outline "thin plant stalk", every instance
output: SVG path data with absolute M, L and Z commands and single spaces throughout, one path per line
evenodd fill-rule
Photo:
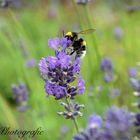
M 81 31 L 83 28 L 83 27 L 81 23 L 82 23 L 82 20 L 79 12 L 76 4 L 74 0 L 72 0 L 72 3 L 77 15 L 77 17 L 80 27 Z
M 78 133 L 79 133 L 79 129 L 78 124 L 76 118 L 73 119 L 73 120 L 75 127 L 75 128 L 77 132 Z M 65 99 L 66 99 L 66 102 L 69 108 L 70 112 L 72 112 L 72 111 L 69 100 L 68 101 L 67 95 Z M 65 94 L 66 94 L 66 93 L 65 92 Z
M 95 41 L 92 41 L 95 49 L 97 60 L 100 62 L 101 57 L 98 47 L 97 41 L 95 35 L 96 34 L 92 34 L 93 40 Z M 88 7 L 86 6 L 84 6 L 84 10 L 85 16 L 87 20 L 88 25 L 90 28 L 94 28 L 92 26 L 90 17 Z

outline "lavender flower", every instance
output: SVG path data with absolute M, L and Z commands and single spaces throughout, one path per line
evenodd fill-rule
M 46 62 L 47 62 L 46 58 L 42 58 L 38 66 L 39 66 L 39 68 L 41 73 L 41 77 L 42 77 L 48 74 L 49 70 L 48 71 L 48 66 Z
M 84 108 L 84 105 L 79 105 L 78 103 L 74 104 L 71 102 L 68 104 L 67 104 L 63 102 L 61 102 L 61 105 L 64 106 L 64 107 L 66 111 L 60 112 L 58 112 L 58 115 L 62 115 L 63 116 L 67 119 L 73 119 L 73 120 L 77 117 L 75 116 L 80 116 L 81 118 L 82 114 L 80 111 L 81 108 Z
M 76 3 L 80 5 L 85 5 L 91 0 L 76 0 Z
M 136 68 L 132 67 L 128 69 L 128 73 L 130 77 L 135 78 L 137 77 L 137 72 Z
M 78 79 L 78 83 L 77 87 L 78 91 L 79 94 L 83 94 L 85 89 L 84 84 L 85 84 L 83 79 L 79 78 Z
M 136 116 L 134 124 L 137 128 L 136 132 L 140 134 L 140 113 L 136 113 L 135 118 Z
M 78 134 L 73 137 L 73 140 L 131 140 L 132 136 L 133 138 L 133 133 L 132 129 L 133 127 L 133 115 L 127 111 L 123 109 L 120 109 L 116 107 L 112 107 L 107 111 L 106 118 L 104 123 L 102 123 L 102 120 L 100 116 L 97 116 L 91 115 L 88 122 L 88 126 L 85 130 Z M 92 126 L 96 126 L 97 127 L 92 127 Z M 94 125 L 95 124 L 97 125 Z
M 107 58 L 103 58 L 105 59 L 102 59 L 101 63 L 101 67 L 100 65 L 102 71 L 104 72 L 108 71 L 112 71 L 113 69 L 113 68 L 112 64 L 111 59 Z
M 61 132 L 59 138 L 58 136 L 58 140 L 65 140 L 65 138 L 69 130 L 70 129 L 66 126 L 62 126 L 60 130 Z
M 129 5 L 131 6 L 127 5 L 126 4 L 125 9 L 126 11 L 131 14 L 132 13 L 133 13 L 140 10 L 140 6 L 138 5 Z
M 74 121 L 75 122 L 76 116 L 82 116 L 82 114 L 80 111 L 80 109 L 84 107 L 83 105 L 79 105 L 78 103 L 74 104 L 72 103 L 71 99 L 75 99 L 73 98 L 78 94 L 83 94 L 85 89 L 85 85 L 84 81 L 81 77 L 80 72 L 80 58 L 76 57 L 74 58 L 76 59 L 72 59 L 70 55 L 69 55 L 71 50 L 69 49 L 71 45 L 72 42 L 66 38 L 63 37 L 60 41 L 58 38 L 50 39 L 48 41 L 48 46 L 53 49 L 54 49 L 55 53 L 55 56 L 50 56 L 46 58 L 42 58 L 39 63 L 39 66 L 38 64 L 41 74 L 41 78 L 45 81 L 45 85 L 44 87 L 47 94 L 47 96 L 54 96 L 56 100 L 61 100 L 59 99 L 65 98 L 66 102 L 61 102 L 61 105 L 63 105 L 65 110 L 61 112 L 58 112 L 58 115 L 64 116 L 67 119 L 73 119 Z M 78 132 L 78 128 L 76 124 L 76 123 L 74 123 L 77 130 Z
M 139 110 L 140 110 L 140 81 L 134 78 L 130 78 L 130 82 L 132 87 L 134 90 L 134 94 L 138 99 L 138 103 L 136 104 Z M 136 131 L 139 135 L 140 133 L 140 112 L 136 113 L 135 114 L 135 119 L 134 124 L 136 127 Z
M 72 100 L 76 94 L 83 94 L 84 92 L 85 87 L 84 86 L 84 81 L 81 77 L 80 79 L 80 59 L 76 57 L 74 61 L 72 61 L 70 56 L 68 54 L 69 49 L 67 49 L 69 46 L 71 42 L 65 38 L 63 38 L 60 40 L 57 38 L 53 38 L 55 39 L 49 39 L 48 43 L 49 47 L 54 49 L 55 51 L 55 58 L 54 56 L 50 56 L 47 58 L 42 58 L 39 63 L 39 67 L 41 74 L 41 76 L 44 80 L 46 84 L 45 85 L 45 90 L 48 96 L 53 95 L 51 96 L 55 96 L 55 100 L 56 98 L 57 100 L 67 96 L 71 97 Z M 76 80 L 78 84 L 77 85 L 73 84 Z M 79 77 L 77 80 L 76 77 Z
M 2 0 L 1 5 L 1 7 L 5 8 L 10 7 L 20 8 L 23 4 L 23 0 Z
M 116 88 L 109 88 L 109 95 L 111 99 L 112 97 L 112 99 L 116 97 L 120 96 L 121 92 L 120 94 L 120 89 Z
M 101 139 L 98 139 L 99 129 L 95 128 L 88 128 L 86 129 L 82 132 L 74 136 L 73 139 L 74 140 L 99 140 Z M 100 140 L 104 140 L 105 139 L 102 139 Z
M 100 116 L 96 116 L 94 114 L 90 115 L 90 116 L 88 120 L 88 128 L 97 128 L 101 127 L 102 123 L 102 118 Z
M 106 72 L 104 75 L 104 80 L 107 84 L 108 83 L 112 82 L 114 77 L 113 78 L 113 73 L 111 72 Z
M 134 116 L 130 113 L 124 109 L 120 109 L 116 107 L 113 107 L 109 109 L 107 113 L 105 127 L 105 131 L 107 132 L 115 139 L 124 140 L 122 139 L 129 140 L 129 137 L 130 139 L 132 133 L 133 119 Z
M 1 7 L 5 8 L 9 7 L 10 3 L 11 5 L 12 0 L 3 0 L 1 3 Z
M 48 41 L 48 45 L 49 47 L 55 49 L 53 50 L 58 50 L 58 47 L 60 42 L 58 38 L 53 38 L 55 39 L 49 39 Z
M 103 89 L 103 86 L 101 85 L 99 85 L 95 87 L 90 87 L 89 96 L 99 97 L 99 96 Z
M 26 67 L 28 68 L 32 68 L 36 66 L 36 60 L 34 59 L 29 59 L 26 63 Z
M 46 93 L 48 93 L 48 96 L 51 95 L 55 96 L 55 99 L 60 99 L 64 97 L 65 95 L 65 88 L 61 86 L 57 86 L 47 81 L 45 87 Z
M 118 27 L 115 27 L 113 31 L 114 36 L 117 41 L 121 41 L 123 37 L 123 32 L 122 28 Z
M 104 74 L 104 81 L 108 83 L 108 82 L 112 82 L 114 78 L 113 75 L 113 66 L 111 60 L 109 58 L 106 58 L 102 59 L 100 67 L 101 70 Z
M 12 89 L 14 98 L 16 101 L 18 105 L 18 110 L 21 111 L 25 111 L 27 108 L 28 94 L 28 92 L 26 86 L 24 84 L 21 84 L 17 85 L 12 85 Z
M 61 126 L 61 132 L 63 135 L 67 133 L 68 131 L 68 127 L 67 126 L 63 126 L 62 128 Z
M 71 40 L 67 40 L 67 38 L 63 37 L 60 41 L 60 45 L 62 46 L 63 50 L 64 50 L 71 45 L 72 41 L 71 43 Z
M 137 95 L 140 96 L 140 81 L 134 78 L 130 78 L 130 83 L 135 92 L 135 95 Z M 137 94 L 136 94 L 137 93 Z

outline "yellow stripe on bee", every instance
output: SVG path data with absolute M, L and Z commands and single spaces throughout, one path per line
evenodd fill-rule
M 83 44 L 85 47 L 86 45 L 86 41 L 83 41 L 82 45 Z
M 72 35 L 73 37 L 72 32 L 68 32 L 67 31 L 66 36 L 68 36 L 72 37 Z

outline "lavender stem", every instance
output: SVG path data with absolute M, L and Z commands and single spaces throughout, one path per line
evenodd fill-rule
M 77 122 L 76 118 L 73 118 L 73 120 L 77 133 L 79 133 L 78 123 Z M 65 98 L 68 105 L 70 111 L 72 112 L 72 111 L 69 100 L 68 99 L 66 95 L 66 98 Z M 65 92 L 65 94 L 66 94 L 66 93 Z

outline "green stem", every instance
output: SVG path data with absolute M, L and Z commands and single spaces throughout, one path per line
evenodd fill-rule
M 95 50 L 97 59 L 99 62 L 100 64 L 100 60 L 101 58 L 100 53 L 98 47 L 97 41 L 95 36 L 93 33 L 92 36 L 94 40 L 93 42 L 92 40 Z M 84 6 L 84 12 L 85 10 L 84 14 L 85 12 L 85 16 L 87 20 L 88 26 L 91 28 L 93 28 L 91 22 L 89 14 L 89 11 L 87 6 Z
M 82 23 L 81 25 L 82 21 L 82 20 L 79 12 L 77 6 L 75 2 L 75 0 L 72 0 L 72 3 L 77 15 L 78 23 L 79 21 L 80 28 L 82 31 Z
M 77 133 L 79 133 L 78 123 L 77 122 L 76 118 L 73 119 L 73 120 Z M 68 99 L 66 95 L 66 101 L 68 105 L 70 112 L 72 112 L 72 111 L 69 100 Z
M 74 123 L 77 133 L 79 133 L 79 131 L 78 124 L 76 119 L 77 118 L 73 119 Z

